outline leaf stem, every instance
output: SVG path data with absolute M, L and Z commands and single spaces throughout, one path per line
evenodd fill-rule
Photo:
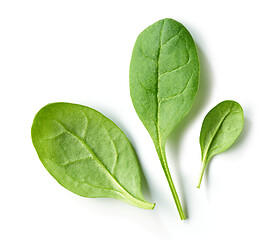
M 124 200 L 126 202 L 129 204 L 134 206 L 137 207 L 144 209 L 150 210 L 154 209 L 155 205 L 155 203 L 151 203 L 146 201 L 144 201 L 134 198 L 132 195 L 128 194 L 126 193 L 128 192 L 123 192 Z
M 206 161 L 202 161 L 200 172 L 199 181 L 197 187 L 198 188 L 200 188 L 201 183 L 205 169 L 206 165 Z
M 178 195 L 173 182 L 169 169 L 166 158 L 165 151 L 166 150 L 162 151 L 162 149 L 159 149 L 161 154 L 159 154 L 161 163 L 163 169 L 167 180 L 173 196 L 178 212 L 180 216 L 181 220 L 185 220 L 186 219 L 184 213 L 183 209 L 180 202 Z

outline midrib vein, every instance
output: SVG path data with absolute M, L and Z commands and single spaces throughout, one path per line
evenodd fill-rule
M 203 157 L 203 161 L 206 161 L 206 155 L 208 154 L 208 150 L 209 150 L 216 136 L 216 135 L 222 124 L 226 118 L 231 112 L 231 108 L 229 111 L 222 119 L 219 123 L 213 135 L 213 137 L 209 143 L 206 149 L 205 153 Z
M 103 170 L 107 176 L 109 176 L 114 184 L 121 190 L 116 192 L 118 192 L 124 196 L 126 194 L 130 198 L 136 199 L 138 202 L 138 199 L 137 199 L 133 196 L 123 187 L 120 184 L 109 171 L 106 167 L 99 159 L 90 148 L 83 139 L 74 132 L 70 130 L 60 121 L 54 117 L 54 120 L 60 125 L 69 133 L 79 140 L 88 151 L 90 155 Z M 116 190 L 111 189 L 111 190 L 116 191 Z M 93 185 L 88 184 L 91 186 Z M 86 182 L 85 184 L 87 184 Z
M 162 48 L 162 43 L 161 45 L 163 27 L 166 20 L 164 20 L 161 26 L 160 35 L 159 47 L 158 56 L 158 60 L 157 69 L 158 67 L 157 76 L 157 127 L 158 141 L 159 149 L 157 149 L 161 164 L 165 174 L 167 180 L 174 199 L 176 205 L 181 218 L 181 219 L 185 219 L 183 212 L 180 201 L 175 188 L 168 166 L 166 158 L 165 147 L 165 141 L 164 143 L 164 147 L 162 141 L 161 143 L 160 126 L 160 120 L 159 122 L 160 114 L 160 104 L 161 102 L 159 98 L 159 91 L 160 71 L 160 56 Z
M 163 72 L 165 73 L 160 74 L 160 58 L 162 47 L 163 46 L 165 45 L 175 37 L 181 33 L 182 29 L 180 29 L 178 33 L 164 43 L 163 44 L 161 43 L 162 39 L 162 35 L 164 26 L 166 20 L 164 20 L 161 26 L 160 32 L 159 49 L 157 57 L 157 95 L 156 99 L 157 103 L 157 130 L 159 147 L 162 154 L 161 132 L 160 134 L 160 120 L 159 122 L 160 116 L 160 106 L 162 101 L 167 99 L 160 99 L 159 96 L 159 87 L 160 77 L 164 74 L 172 72 L 183 67 L 189 63 L 190 61 L 190 55 L 188 59 L 188 60 L 185 64 L 178 67 L 168 72 Z M 176 96 L 182 94 L 185 90 L 189 82 L 190 81 L 188 81 L 186 85 L 182 91 L 174 96 L 168 97 L 168 99 Z M 192 75 L 190 79 L 192 78 L 193 74 L 192 72 Z
M 159 47 L 158 55 L 157 60 L 157 69 L 158 67 L 157 76 L 157 126 L 158 142 L 161 154 L 161 156 L 163 155 L 162 152 L 161 142 L 160 131 L 160 125 L 159 120 L 160 108 L 159 91 L 160 72 L 160 57 L 162 45 L 161 43 L 163 27 L 164 27 L 165 20 L 164 20 L 161 26 L 160 34 Z

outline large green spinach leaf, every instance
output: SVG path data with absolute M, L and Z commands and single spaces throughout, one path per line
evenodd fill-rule
M 230 147 L 235 141 L 241 132 L 243 127 L 244 121 L 244 117 L 243 110 L 239 103 L 232 101 L 223 101 L 210 110 L 206 116 L 203 122 L 200 134 L 200 143 L 202 158 L 202 162 L 199 180 L 198 186 L 196 187 L 200 188 L 200 186 L 205 168 L 210 159 L 215 155 L 224 151 Z
M 109 197 L 122 200 L 130 204 L 141 208 L 150 209 L 154 209 L 154 204 L 147 202 L 142 195 L 141 190 L 141 180 L 140 171 L 136 155 L 129 141 L 123 132 L 110 120 L 96 110 L 84 106 L 68 103 L 54 103 L 46 106 L 37 113 L 32 126 L 32 141 L 40 159 L 44 166 L 55 179 L 63 186 L 69 190 L 79 195 L 86 197 Z
M 185 218 L 178 196 L 169 171 L 165 153 L 165 145 L 169 134 L 175 127 L 185 116 L 189 111 L 194 101 L 197 92 L 199 80 L 199 62 L 194 42 L 188 30 L 180 23 L 172 19 L 163 19 L 146 28 L 138 37 L 133 50 L 130 67 L 130 91 L 133 104 L 138 115 L 151 136 L 167 179 L 180 215 L 181 219 Z

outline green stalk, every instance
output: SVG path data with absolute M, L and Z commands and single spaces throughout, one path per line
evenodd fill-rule
M 146 201 L 142 201 L 135 198 L 131 195 L 126 192 L 123 192 L 122 195 L 124 197 L 125 201 L 126 202 L 131 205 L 144 209 L 151 210 L 155 207 L 155 203 L 151 203 Z
M 199 180 L 197 187 L 198 188 L 200 188 L 201 183 L 205 169 L 206 165 L 206 161 L 202 161 L 200 173 Z
M 173 182 L 169 169 L 168 164 L 166 159 L 165 150 L 165 148 L 163 152 L 160 146 L 158 150 L 157 148 L 159 158 L 163 169 L 167 180 L 171 191 L 177 208 L 178 212 L 180 216 L 181 220 L 185 220 L 186 219 L 184 213 L 183 209 L 180 202 L 178 195 Z

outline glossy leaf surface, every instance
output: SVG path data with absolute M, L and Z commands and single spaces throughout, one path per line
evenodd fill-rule
M 81 196 L 93 198 L 98 197 L 108 197 L 122 200 L 132 205 L 147 209 L 153 209 L 154 204 L 147 202 L 143 197 L 141 191 L 141 180 L 140 171 L 136 155 L 129 141 L 123 132 L 110 120 L 96 110 L 81 105 L 66 103 L 54 103 L 46 106 L 37 113 L 32 126 L 32 141 L 40 159 L 44 166 L 55 179 L 63 186 L 67 189 Z
M 185 218 L 174 186 L 170 174 L 167 164 L 165 153 L 165 145 L 169 134 L 179 123 L 189 111 L 194 101 L 197 92 L 199 80 L 199 62 L 194 42 L 188 30 L 180 23 L 172 19 L 163 19 L 146 28 L 138 37 L 133 50 L 130 67 L 130 91 L 133 104 L 136 111 L 139 117 L 150 134 L 154 143 L 172 192 L 179 212 L 182 219 Z
M 244 117 L 243 110 L 239 103 L 232 101 L 223 101 L 213 108 L 206 116 L 203 122 L 200 135 L 200 142 L 202 157 L 202 164 L 198 188 L 200 187 L 201 182 L 205 168 L 210 159 L 215 155 L 224 151 L 230 147 L 235 141 L 241 132 L 243 127 L 244 121 Z

